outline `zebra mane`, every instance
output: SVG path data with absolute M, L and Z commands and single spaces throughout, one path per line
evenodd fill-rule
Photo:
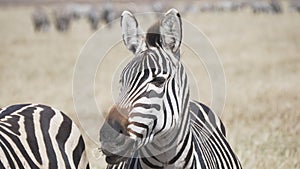
M 160 31 L 160 23 L 159 21 L 154 24 L 147 30 L 146 39 L 145 41 L 148 47 L 150 46 L 157 47 L 162 47 Z

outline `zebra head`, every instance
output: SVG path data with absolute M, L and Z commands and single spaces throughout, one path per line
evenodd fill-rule
M 182 24 L 180 16 L 177 10 L 171 9 L 163 16 L 161 20 L 149 28 L 145 36 L 139 28 L 137 20 L 130 12 L 126 11 L 122 12 L 121 22 L 123 41 L 125 45 L 134 55 L 131 61 L 126 65 L 121 74 L 120 81 L 121 86 L 119 96 L 116 104 L 112 107 L 100 132 L 100 140 L 103 152 L 106 156 L 106 161 L 111 164 L 126 160 L 127 157 L 132 157 L 136 151 L 150 144 L 161 145 L 162 147 L 168 144 L 172 141 L 174 142 L 174 137 L 178 136 L 178 130 L 182 128 L 182 121 L 188 117 L 186 111 L 189 98 L 189 90 L 187 84 L 186 74 L 180 60 L 180 48 L 182 37 Z

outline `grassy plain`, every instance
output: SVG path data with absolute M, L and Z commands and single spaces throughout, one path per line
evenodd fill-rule
M 246 12 L 238 13 L 217 13 L 188 15 L 183 18 L 192 23 L 205 33 L 214 45 L 222 61 L 226 80 L 226 100 L 224 110 L 221 117 L 227 127 L 228 139 L 236 152 L 245 168 L 252 168 L 265 169 L 269 168 L 288 169 L 300 168 L 300 110 L 300 21 L 300 15 L 295 13 L 286 13 L 279 15 L 264 14 L 256 15 Z M 34 33 L 30 19 L 30 15 L 33 8 L 29 6 L 25 7 L 0 7 L 0 107 L 17 103 L 31 102 L 49 104 L 65 112 L 78 122 L 74 108 L 72 93 L 73 76 L 76 59 L 85 43 L 93 33 L 84 19 L 74 22 L 71 30 L 66 33 L 57 33 L 52 26 L 50 32 L 44 33 Z M 101 111 L 106 112 L 112 104 L 110 89 L 110 83 L 118 65 L 113 61 L 117 58 L 107 57 L 103 65 L 99 66 L 95 81 L 96 86 L 95 91 L 96 100 L 100 103 Z M 209 104 L 211 99 L 209 80 L 203 66 L 190 67 L 192 71 L 202 75 L 197 80 L 198 88 L 202 101 Z M 102 156 L 98 159 L 94 142 L 89 140 L 90 160 L 93 168 L 104 168 L 104 162 Z M 93 123 L 95 119 L 94 115 L 85 114 L 80 121 L 97 129 L 100 125 Z M 109 30 L 104 28 L 103 38 L 110 42 L 110 34 L 121 34 L 116 27 Z M 109 55 L 118 55 L 123 54 L 128 55 L 120 42 Z M 187 51 L 183 56 L 186 63 L 197 62 L 189 58 Z M 95 137 L 97 137 L 98 130 L 93 130 Z M 101 43 L 97 46 L 101 49 Z

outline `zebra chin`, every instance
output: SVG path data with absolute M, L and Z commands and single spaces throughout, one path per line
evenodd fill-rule
M 106 162 L 109 164 L 116 164 L 126 160 L 131 157 L 136 149 L 136 143 L 134 140 L 125 136 L 126 138 L 124 140 L 120 140 L 120 136 L 119 139 L 115 139 L 115 141 L 109 141 L 111 142 L 103 141 L 101 142 L 102 150 L 103 153 L 106 157 Z
M 117 164 L 123 161 L 125 161 L 130 157 L 128 157 L 125 155 L 120 155 L 111 153 L 108 151 L 104 149 L 102 149 L 103 154 L 107 157 L 105 159 L 108 164 Z

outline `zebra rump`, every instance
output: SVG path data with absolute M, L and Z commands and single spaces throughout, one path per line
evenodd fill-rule
M 80 168 L 89 168 L 85 148 L 85 144 L 82 136 L 79 130 L 75 124 L 70 118 L 60 111 L 49 106 L 38 104 L 19 104 L 6 107 L 0 110 L 0 168 L 29 168 L 33 169 L 40 168 L 66 168 L 71 169 Z

